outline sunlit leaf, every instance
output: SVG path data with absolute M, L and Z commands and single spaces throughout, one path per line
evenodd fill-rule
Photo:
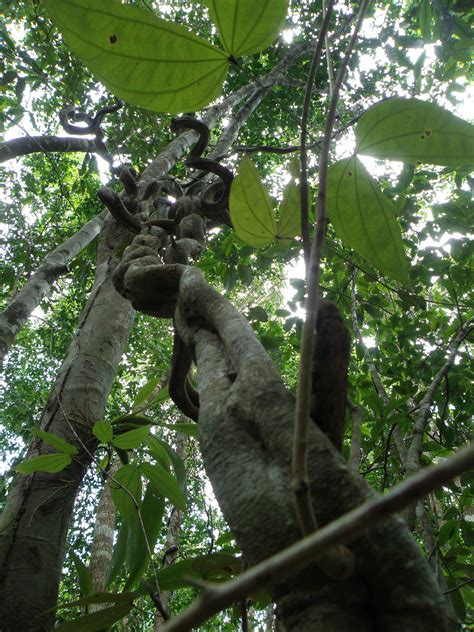
M 180 432 L 196 439 L 198 435 L 198 428 L 196 423 L 177 423 L 175 424 L 163 424 L 164 427 Z
M 174 113 L 201 109 L 218 96 L 229 65 L 226 53 L 191 33 L 184 27 L 158 18 L 147 9 L 123 4 L 116 0 L 44 0 L 48 13 L 60 30 L 71 49 L 78 54 L 91 71 L 112 93 L 128 102 L 151 110 Z
M 142 463 L 141 468 L 143 473 L 149 480 L 158 492 L 159 493 L 167 498 L 180 510 L 185 510 L 186 506 L 186 501 L 184 496 L 176 479 L 159 464 Z
M 72 460 L 71 456 L 68 454 L 61 453 L 59 454 L 46 454 L 35 457 L 17 465 L 13 469 L 16 471 L 23 474 L 30 474 L 38 471 L 42 471 L 50 473 L 56 473 L 61 471 L 71 464 Z
M 112 426 L 110 422 L 105 420 L 102 420 L 95 423 L 92 430 L 93 434 L 103 443 L 107 443 L 111 441 L 113 437 L 113 431 Z
M 132 464 L 128 464 L 119 469 L 113 476 L 114 481 L 111 481 L 111 492 L 112 498 L 116 506 L 122 517 L 130 523 L 135 518 L 137 513 L 136 504 L 141 505 L 141 477 L 139 467 Z
M 383 274 L 409 284 L 408 263 L 404 252 L 400 228 L 396 220 L 393 203 L 383 195 L 376 181 L 372 178 L 358 158 L 354 157 L 342 160 L 332 165 L 328 173 L 327 198 L 327 212 L 337 234 L 343 241 L 364 257 Z
M 73 445 L 69 443 L 62 438 L 54 434 L 39 429 L 32 431 L 34 435 L 40 438 L 46 443 L 50 445 L 60 452 L 65 454 L 74 455 L 78 453 L 78 449 Z
M 159 438 L 153 435 L 150 435 L 147 440 L 147 445 L 151 455 L 153 456 L 153 458 L 163 465 L 168 470 L 171 462 L 169 455 L 162 442 Z
M 205 4 L 209 9 L 210 18 L 216 26 L 220 39 L 229 55 L 236 57 L 252 54 L 261 51 L 270 45 L 276 38 L 284 22 L 288 7 L 288 0 L 243 0 L 205 0 Z
M 151 395 L 161 380 L 163 379 L 162 376 L 158 376 L 151 379 L 140 388 L 134 400 L 133 405 L 133 409 L 140 405 L 148 399 Z
M 285 188 L 283 196 L 283 200 L 280 206 L 280 218 L 278 226 L 278 236 L 281 238 L 291 239 L 301 235 L 301 204 L 300 185 L 297 185 L 294 181 L 290 181 Z
M 232 223 L 236 234 L 244 243 L 256 247 L 265 247 L 275 239 L 277 233 L 271 199 L 261 180 L 258 170 L 249 158 L 245 156 L 240 165 L 237 176 L 233 180 L 230 193 L 229 207 Z
M 61 632 L 96 632 L 99 630 L 106 629 L 114 623 L 122 619 L 128 615 L 133 606 L 133 603 L 121 603 L 93 613 L 79 617 L 72 621 L 66 622 L 54 628 L 55 632 L 57 629 Z
M 395 98 L 378 103 L 365 112 L 360 119 L 356 128 L 357 153 L 364 154 L 386 159 L 413 163 L 417 162 L 451 166 L 470 164 L 474 163 L 474 126 L 434 104 L 414 99 L 403 99 Z
M 112 444 L 116 447 L 125 450 L 133 449 L 141 445 L 146 439 L 149 433 L 150 427 L 148 426 L 143 426 L 129 431 L 122 434 L 118 436 L 113 439 Z

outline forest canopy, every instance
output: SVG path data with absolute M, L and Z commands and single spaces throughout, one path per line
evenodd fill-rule
M 201 1 L 40 0 L 29 3 L 2 2 L 0 33 L 0 251 L 0 385 L 2 466 L 0 476 L 0 616 L 9 630 L 224 630 L 471 629 L 474 600 L 469 550 L 473 543 L 472 478 L 462 451 L 472 434 L 472 344 L 474 324 L 472 213 L 474 147 L 472 61 L 474 8 L 461 0 L 375 2 L 207 0 Z M 385 498 L 425 476 L 427 481 L 370 520 L 337 537 L 330 530 L 350 512 Z M 306 559 L 288 547 L 319 535 L 322 543 Z M 284 550 L 289 558 L 273 576 L 265 566 Z M 250 587 L 234 593 L 237 576 Z

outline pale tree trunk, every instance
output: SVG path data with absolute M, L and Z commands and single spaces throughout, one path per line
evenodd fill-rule
M 134 309 L 113 288 L 112 275 L 119 261 L 121 248 L 132 235 L 109 218 L 102 231 L 99 243 L 95 284 L 80 319 L 79 325 L 49 398 L 41 423 L 41 428 L 65 439 L 77 447 L 78 452 L 72 465 L 58 474 L 38 472 L 30 476 L 17 475 L 0 521 L 0 618 L 3 632 L 48 630 L 52 627 L 60 577 L 64 556 L 67 532 L 75 499 L 84 474 L 91 462 L 96 443 L 91 433 L 92 425 L 104 415 L 108 395 L 133 323 Z M 208 110 L 202 119 L 211 129 L 218 118 L 255 93 L 256 89 L 268 89 L 279 82 L 288 68 L 303 54 L 310 50 L 311 45 L 301 45 L 293 48 L 276 68 L 260 80 L 242 88 Z M 177 161 L 197 140 L 197 133 L 191 129 L 173 140 L 162 154 L 147 167 L 139 180 L 144 185 L 156 178 L 167 174 Z M 28 456 L 51 452 L 50 448 L 37 438 L 30 446 Z
M 182 513 L 177 509 L 173 508 L 169 519 L 166 540 L 164 548 L 163 562 L 163 566 L 168 566 L 174 562 L 179 557 L 179 536 L 181 528 Z M 176 451 L 179 457 L 186 466 L 186 453 L 188 441 L 188 437 L 181 433 L 177 433 L 176 438 Z M 169 607 L 170 599 L 172 595 L 170 591 L 161 591 L 160 598 L 165 611 L 169 612 Z M 157 611 L 154 619 L 153 631 L 156 632 L 164 625 L 165 621 L 161 613 Z
M 99 592 L 106 591 L 107 587 L 107 581 L 114 548 L 114 540 L 116 513 L 116 508 L 112 499 L 111 488 L 111 478 L 107 477 L 104 483 L 97 508 L 92 541 L 89 567 L 89 571 L 91 576 L 93 592 Z M 109 471 L 109 475 L 113 478 L 121 464 L 119 459 L 115 458 Z M 107 607 L 109 604 L 90 604 L 87 609 L 91 613 Z

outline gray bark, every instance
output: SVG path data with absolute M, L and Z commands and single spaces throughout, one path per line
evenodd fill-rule
M 96 143 L 94 139 L 90 139 L 69 137 L 45 136 L 30 136 L 13 139 L 0 143 L 0 163 L 17 157 L 39 152 L 92 152 L 97 151 Z
M 134 310 L 115 290 L 111 279 L 118 262 L 119 247 L 131 236 L 109 218 L 102 232 L 99 247 L 95 285 L 80 320 L 79 326 L 53 388 L 41 422 L 41 428 L 66 439 L 79 449 L 72 465 L 59 474 L 37 473 L 30 476 L 17 475 L 0 521 L 0 618 L 3 632 L 38 632 L 51 629 L 55 614 L 49 611 L 56 603 L 67 532 L 75 498 L 85 472 L 91 461 L 96 442 L 90 433 L 94 422 L 103 417 L 109 392 L 132 325 Z M 202 119 L 212 128 L 217 119 L 254 93 L 257 88 L 270 88 L 279 82 L 288 68 L 311 48 L 311 43 L 293 47 L 281 62 L 266 76 L 242 88 L 207 110 Z M 167 174 L 177 160 L 198 138 L 197 133 L 190 129 L 177 137 L 158 158 L 149 164 L 140 179 L 139 188 L 156 178 Z M 51 449 L 37 438 L 30 447 L 28 456 L 46 453 Z
M 0 366 L 1 366 L 18 332 L 42 300 L 49 295 L 52 285 L 57 278 L 68 271 L 68 264 L 94 240 L 103 226 L 107 211 L 103 212 L 92 219 L 70 238 L 58 246 L 46 256 L 36 271 L 15 296 L 0 315 Z

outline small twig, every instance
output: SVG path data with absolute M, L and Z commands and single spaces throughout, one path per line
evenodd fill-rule
M 421 498 L 474 466 L 474 443 L 462 449 L 455 455 L 434 466 L 429 466 L 395 487 L 385 495 L 370 500 L 317 531 L 239 575 L 236 579 L 220 584 L 206 584 L 206 592 L 192 605 L 179 615 L 169 620 L 162 628 L 162 632 L 186 632 L 195 629 L 213 615 L 228 607 L 235 602 L 274 583 L 294 574 L 327 549 L 343 542 L 347 544 L 387 517 L 403 509 L 416 498 Z
M 307 150 L 308 124 L 312 94 L 316 72 L 319 65 L 322 50 L 324 42 L 327 42 L 327 32 L 332 12 L 334 0 L 329 0 L 328 8 L 325 14 L 315 49 L 312 58 L 308 76 L 303 108 L 301 123 L 301 156 L 300 154 L 301 166 L 300 197 L 301 227 L 303 242 L 303 249 L 305 262 L 307 270 L 309 264 L 311 247 L 309 229 L 308 174 L 308 161 Z
M 470 578 L 462 582 L 458 585 L 454 587 L 443 592 L 444 595 L 454 592 L 458 590 L 464 586 L 470 584 L 474 582 L 474 578 Z

